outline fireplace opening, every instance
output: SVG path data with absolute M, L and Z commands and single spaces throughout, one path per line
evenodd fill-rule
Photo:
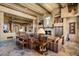
M 46 36 L 47 35 L 51 35 L 51 31 L 45 31 Z

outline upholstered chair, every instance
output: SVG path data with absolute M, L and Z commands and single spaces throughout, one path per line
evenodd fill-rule
M 16 44 L 22 48 L 28 48 L 28 39 L 29 39 L 28 35 L 24 32 L 19 32 L 19 35 L 17 39 L 16 40 Z
M 54 39 L 53 41 L 48 43 L 48 49 L 52 51 L 54 51 Z
M 54 43 L 54 52 L 59 52 L 61 50 L 62 44 L 62 38 L 58 38 L 60 37 L 56 38 L 56 39 Z
M 36 47 L 35 41 L 38 39 L 34 36 L 36 35 L 32 33 L 32 34 L 29 35 L 28 45 L 29 49 L 35 49 Z

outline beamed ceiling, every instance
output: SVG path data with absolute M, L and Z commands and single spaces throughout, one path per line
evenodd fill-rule
M 58 10 L 60 8 L 60 5 L 61 5 L 61 7 L 63 7 L 67 4 L 61 4 L 55 3 L 1 3 L 0 5 L 4 6 L 11 9 L 22 12 L 26 14 L 28 14 L 32 16 L 37 17 L 39 15 L 43 15 L 47 13 L 48 13 L 48 14 L 53 12 L 53 10 L 57 8 Z

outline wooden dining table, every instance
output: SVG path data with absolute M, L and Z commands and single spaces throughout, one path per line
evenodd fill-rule
M 48 36 L 47 42 L 51 42 L 55 40 L 57 38 L 53 36 Z
M 46 50 L 46 47 L 45 47 L 48 43 L 53 41 L 54 39 L 55 41 L 55 37 L 51 36 L 48 36 L 46 41 L 45 42 L 41 42 L 38 40 L 36 41 L 40 48 L 41 46 L 43 49 L 43 46 Z M 41 51 L 39 47 L 39 51 L 43 53 L 44 52 L 41 48 Z

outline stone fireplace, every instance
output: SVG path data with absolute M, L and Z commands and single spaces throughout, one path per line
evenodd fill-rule
M 47 35 L 51 35 L 51 30 L 46 30 L 45 33 Z
M 55 34 L 54 33 L 54 29 L 52 28 L 46 28 L 44 29 L 45 31 L 45 35 L 47 36 Z

